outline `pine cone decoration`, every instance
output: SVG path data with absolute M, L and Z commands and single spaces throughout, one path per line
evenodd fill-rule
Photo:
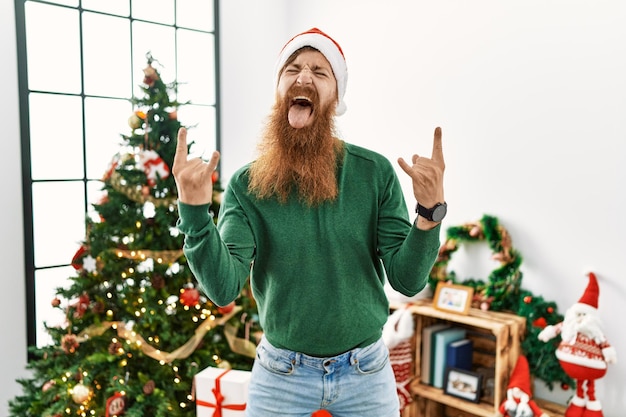
M 105 304 L 101 301 L 97 301 L 93 306 L 92 308 L 92 312 L 95 314 L 100 314 L 104 313 L 105 309 Z
M 108 352 L 112 355 L 116 355 L 121 353 L 122 348 L 122 344 L 118 341 L 115 341 L 110 344 L 108 348 Z
M 153 287 L 157 290 L 163 289 L 165 285 L 165 281 L 162 275 L 153 275 L 151 278 L 151 283 Z
M 153 380 L 149 380 L 143 387 L 143 391 L 145 395 L 151 395 L 154 391 L 155 387 L 155 383 Z
M 75 351 L 79 346 L 76 335 L 70 334 L 68 334 L 63 336 L 61 342 L 61 346 L 62 348 L 65 353 L 74 353 Z

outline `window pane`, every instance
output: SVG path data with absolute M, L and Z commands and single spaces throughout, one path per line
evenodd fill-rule
M 35 271 L 35 306 L 36 328 L 36 343 L 39 348 L 53 343 L 53 340 L 44 328 L 44 322 L 50 327 L 62 326 L 65 322 L 65 316 L 62 310 L 52 307 L 51 303 L 57 293 L 56 289 L 60 287 L 66 288 L 71 284 L 67 278 L 75 276 L 76 272 L 72 267 L 59 267 Z M 73 251 L 69 256 L 70 261 L 80 246 L 75 244 Z M 61 300 L 61 306 L 66 306 L 69 300 Z
M 33 180 L 44 179 L 83 178 L 82 112 L 81 97 L 48 94 L 30 93 L 30 107 L 31 164 Z
M 190 100 L 195 104 L 215 104 L 215 75 L 214 36 L 209 34 L 184 30 L 178 30 L 178 59 L 177 63 L 178 69 L 179 93 L 179 101 L 184 102 Z
M 178 26 L 207 31 L 214 31 L 213 18 L 213 1 L 207 0 L 178 0 L 176 4 L 177 9 L 176 16 Z
M 85 90 L 86 94 L 120 97 L 130 97 L 132 88 L 131 82 L 130 59 L 130 45 L 128 41 L 130 37 L 130 27 L 128 19 L 108 16 L 91 13 L 83 13 L 83 27 Z
M 75 7 L 78 6 L 78 0 L 47 0 L 48 2 L 63 5 L 71 6 Z
M 25 2 L 28 73 L 29 89 L 34 90 L 39 90 L 72 93 L 80 93 L 81 83 L 80 45 L 78 12 L 75 10 L 33 2 Z
M 142 71 L 146 66 L 147 62 L 146 55 L 149 51 L 153 58 L 158 61 L 152 64 L 159 72 L 165 83 L 168 84 L 174 81 L 176 76 L 175 45 L 175 33 L 173 28 L 160 25 L 138 22 L 133 22 L 133 64 L 134 68 L 133 79 L 133 84 L 135 96 L 139 97 L 143 97 L 143 93 L 140 88 L 144 76 Z
M 178 113 L 180 122 L 185 126 L 189 126 L 189 141 L 193 140 L 194 144 L 190 150 L 191 156 L 201 156 L 210 157 L 211 153 L 216 149 L 216 115 L 214 107 L 208 106 L 184 105 L 179 108 Z
M 122 139 L 121 134 L 130 134 L 131 130 L 127 122 L 132 113 L 132 107 L 129 101 L 123 100 L 92 98 L 87 97 L 85 101 L 86 149 L 87 178 L 100 180 L 105 172 L 111 159 L 120 149 Z
M 123 16 L 128 16 L 130 8 L 129 4 L 129 0 L 82 0 L 82 8 L 87 9 Z
M 174 24 L 174 0 L 133 0 L 132 5 L 132 18 L 139 19 L 169 24 Z
M 84 190 L 82 181 L 74 182 L 56 182 L 34 183 L 32 187 L 33 195 L 33 223 L 35 266 L 40 267 L 69 264 L 76 251 L 77 243 L 85 238 Z

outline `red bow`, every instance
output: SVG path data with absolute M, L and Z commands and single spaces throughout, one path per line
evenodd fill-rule
M 215 388 L 211 389 L 216 400 L 215 403 L 206 402 L 201 400 L 197 400 L 196 403 L 197 405 L 209 407 L 214 407 L 215 410 L 212 417 L 222 417 L 222 410 L 225 409 L 241 411 L 246 409 L 246 404 L 230 405 L 224 405 L 223 403 L 225 398 L 221 392 L 221 388 L 220 379 L 230 371 L 230 369 L 224 372 L 215 379 Z

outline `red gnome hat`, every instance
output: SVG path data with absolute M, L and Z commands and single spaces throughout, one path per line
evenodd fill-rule
M 517 388 L 522 391 L 530 397 L 531 397 L 531 393 L 530 374 L 529 365 L 527 359 L 524 355 L 519 355 L 514 369 L 510 377 L 508 388 L 509 389 Z
M 588 272 L 589 282 L 584 293 L 581 297 L 576 305 L 577 311 L 581 311 L 587 313 L 595 313 L 598 308 L 599 291 L 599 287 L 597 279 L 593 272 Z

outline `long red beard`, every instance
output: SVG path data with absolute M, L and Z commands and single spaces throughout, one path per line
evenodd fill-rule
M 292 192 L 296 191 L 300 200 L 311 206 L 334 200 L 338 192 L 336 173 L 338 164 L 343 154 L 343 142 L 335 138 L 334 117 L 334 107 L 330 105 L 322 109 L 316 96 L 312 98 L 316 116 L 313 125 L 298 129 L 291 127 L 287 117 L 292 97 L 299 95 L 301 91 L 293 91 L 283 99 L 277 99 L 269 118 L 267 126 L 259 146 L 260 156 L 251 164 L 249 190 L 261 199 L 273 197 L 284 203 Z M 307 90 L 308 95 L 312 96 L 311 92 Z

